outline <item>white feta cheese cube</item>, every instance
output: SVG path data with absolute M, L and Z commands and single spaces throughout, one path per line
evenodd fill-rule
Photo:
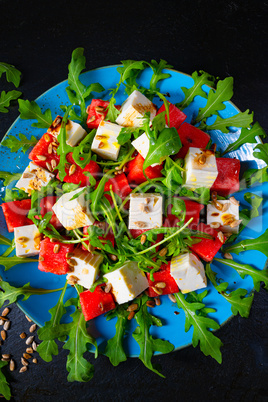
M 132 145 L 141 155 L 144 159 L 145 159 L 149 151 L 150 142 L 145 132 L 143 134 L 133 141 L 132 140 Z M 153 167 L 159 165 L 157 164 L 152 164 L 151 166 Z
M 94 219 L 90 211 L 89 205 L 89 201 L 85 200 L 85 187 L 83 187 L 62 195 L 53 206 L 52 208 L 60 222 L 67 230 L 71 230 L 82 227 L 91 225 L 94 223 Z M 77 193 L 81 193 L 76 198 L 72 199 Z
M 116 122 L 122 126 L 136 127 L 140 127 L 143 123 L 143 118 L 146 112 L 150 112 L 150 120 L 152 121 L 156 114 L 156 108 L 154 104 L 145 96 L 139 91 L 135 90 L 123 103 L 121 107 L 119 116 L 117 117 Z
M 128 261 L 123 266 L 116 270 L 112 272 L 105 274 L 104 276 L 112 286 L 112 292 L 118 304 L 122 304 L 132 300 L 136 297 L 146 289 L 148 288 L 148 282 L 146 276 L 143 271 L 138 268 L 138 262 Z
M 179 288 L 182 293 L 188 293 L 195 290 L 203 288 L 207 286 L 207 281 L 203 265 L 201 261 L 194 254 L 190 253 L 185 253 L 173 258 L 172 256 L 170 268 L 170 273 L 176 282 Z
M 51 179 L 55 177 L 55 175 L 47 170 L 37 165 L 32 162 L 30 162 L 30 163 L 24 171 L 21 177 L 16 184 L 15 187 L 20 189 L 23 190 L 30 195 L 33 190 L 37 190 L 40 191 L 42 186 L 46 186 Z
M 207 205 L 207 224 L 214 228 L 219 228 L 221 231 L 226 232 L 238 233 L 239 229 L 239 203 L 235 204 L 228 200 L 218 200 L 217 203 L 213 202 Z
M 158 228 L 162 226 L 163 210 L 163 199 L 160 194 L 148 193 L 134 193 L 130 195 L 129 220 L 128 229 L 147 229 Z
M 38 230 L 35 224 L 31 224 L 33 225 L 28 225 L 14 228 L 14 233 L 16 252 L 16 257 L 26 257 L 33 256 L 39 254 L 41 237 L 42 236 Z
M 79 124 L 70 120 L 68 120 L 66 126 L 66 143 L 71 146 L 73 147 L 77 145 L 79 141 L 81 141 L 86 135 L 87 134 L 85 129 Z M 47 131 L 51 134 L 56 137 L 60 132 L 62 120 L 62 116 L 57 116 L 50 127 L 49 127 Z
M 112 160 L 116 161 L 120 150 L 120 145 L 117 140 L 117 138 L 122 128 L 122 127 L 116 124 L 104 121 L 102 121 L 99 125 L 95 136 L 92 143 L 91 149 L 97 154 L 105 159 Z
M 191 190 L 202 187 L 210 188 L 213 184 L 217 177 L 218 173 L 215 155 L 213 151 L 201 149 L 200 148 L 190 147 L 188 152 L 185 158 L 185 162 L 184 169 L 185 167 L 184 184 L 185 187 Z
M 71 258 L 72 265 L 73 271 L 67 275 L 67 282 L 71 277 L 75 277 L 76 283 L 82 286 L 87 289 L 91 287 L 95 281 L 99 271 L 99 267 L 103 260 L 103 256 L 90 253 L 87 251 L 80 249 L 76 249 L 71 253 L 73 254 Z

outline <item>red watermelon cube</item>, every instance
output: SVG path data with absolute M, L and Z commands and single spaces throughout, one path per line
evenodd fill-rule
M 60 157 L 57 153 L 56 151 L 57 147 L 55 140 L 55 138 L 49 133 L 45 133 L 37 143 L 32 150 L 29 155 L 29 159 L 31 159 L 35 164 L 51 171 L 50 166 L 55 166 L 59 163 Z M 39 159 L 41 158 L 42 160 Z
M 182 143 L 182 147 L 178 153 L 176 154 L 175 158 L 185 158 L 186 155 L 189 149 L 189 147 L 206 148 L 206 147 L 210 140 L 210 136 L 206 133 L 194 126 L 186 122 L 184 122 L 178 129 L 178 133 L 180 137 Z
M 52 209 L 53 206 L 56 202 L 58 197 L 50 195 L 45 197 L 40 201 L 41 215 L 43 216 L 48 212 L 52 212 L 52 216 L 50 220 L 50 224 L 51 224 L 57 229 L 63 228 L 62 227 L 62 226 L 56 215 Z
M 150 281 L 150 273 L 146 273 L 149 285 L 148 292 L 149 296 L 151 297 L 155 297 L 159 296 L 159 294 L 155 292 L 154 287 L 158 288 L 156 287 L 157 283 L 162 282 L 166 284 L 165 288 L 161 288 L 162 294 L 163 295 L 171 294 L 179 292 L 179 289 L 177 284 L 173 277 L 171 276 L 170 271 L 170 262 L 167 263 L 169 264 L 162 264 L 159 270 L 153 274 L 154 281 Z
M 59 275 L 67 274 L 70 270 L 70 265 L 68 264 L 67 253 L 71 253 L 74 249 L 74 245 L 60 242 L 55 240 L 56 241 L 51 242 L 49 238 L 46 238 L 41 241 L 40 246 L 39 263 L 38 268 L 40 271 L 49 272 Z M 54 251 L 57 249 L 57 252 Z
M 175 127 L 177 130 L 183 122 L 184 122 L 187 117 L 184 113 L 173 104 L 171 103 L 169 103 L 169 115 L 170 123 L 169 127 Z M 157 113 L 158 114 L 162 112 L 166 111 L 165 105 L 163 104 L 160 108 Z M 166 121 L 166 124 L 168 124 L 168 120 L 166 115 L 165 117 Z
M 65 167 L 66 176 L 64 177 L 63 181 L 69 183 L 79 184 L 80 182 L 80 186 L 83 187 L 87 185 L 89 185 L 89 177 L 84 174 L 84 172 L 88 172 L 96 179 L 100 176 L 101 172 L 101 168 L 99 166 L 95 161 L 91 160 L 83 169 L 75 163 L 71 153 L 67 153 L 66 159 L 69 165 Z M 70 176 L 69 171 L 69 170 L 72 165 L 75 165 L 75 171 Z M 57 175 L 58 180 L 59 179 L 59 175 Z
M 127 164 L 127 179 L 130 185 L 139 184 L 144 183 L 142 182 L 148 181 L 147 180 L 143 173 L 143 168 L 144 158 L 138 153 L 136 157 Z M 163 164 L 152 167 L 150 166 L 147 168 L 145 170 L 146 175 L 151 179 L 157 178 L 162 176 L 161 170 L 163 169 Z
M 193 219 L 191 223 L 188 227 L 195 230 L 199 222 L 200 216 L 200 212 L 204 209 L 204 205 L 188 199 L 183 199 L 185 203 L 186 211 L 185 224 L 190 218 L 194 218 Z M 178 217 L 172 214 L 172 204 L 169 204 L 167 208 L 167 216 L 164 223 L 164 227 L 176 227 L 179 221 Z
M 130 232 L 134 239 L 136 239 L 136 238 L 144 233 L 146 234 L 146 232 L 150 229 L 130 229 Z M 164 234 L 162 233 L 158 233 L 156 237 L 156 241 L 151 243 L 151 245 L 153 245 L 159 242 L 164 239 Z M 156 252 L 157 252 L 160 246 L 159 246 L 157 247 L 156 248 Z
M 107 115 L 108 111 L 107 109 L 109 104 L 109 101 L 105 101 L 100 99 L 92 99 L 91 104 L 88 106 L 87 111 L 88 115 L 87 120 L 87 126 L 91 129 L 98 128 L 99 125 L 102 120 L 104 120 Z M 120 107 L 121 106 L 115 106 L 119 111 Z
M 126 175 L 122 173 L 108 180 L 105 184 L 104 190 L 105 192 L 109 192 L 110 190 L 110 186 L 112 186 L 112 191 L 118 195 L 124 200 L 131 192 L 132 191 L 129 185 Z
M 197 226 L 196 230 L 203 232 L 212 236 L 213 236 L 213 239 L 210 239 L 202 238 L 200 242 L 192 245 L 190 249 L 202 259 L 207 262 L 210 262 L 223 245 L 222 241 L 219 239 L 218 235 L 219 231 L 210 227 L 210 226 L 203 223 L 202 223 Z M 224 237 L 224 242 L 226 239 L 224 235 Z
M 211 191 L 215 191 L 221 196 L 225 197 L 229 195 L 238 191 L 240 187 L 239 183 L 240 163 L 239 159 L 223 158 L 216 158 L 217 167 L 218 171 L 218 175 L 211 188 Z
M 111 292 L 106 293 L 104 290 L 105 284 L 102 285 L 98 285 L 92 293 L 90 290 L 88 290 L 80 293 L 80 302 L 82 310 L 84 316 L 86 321 L 90 320 L 111 310 L 115 308 L 116 306 Z
M 106 235 L 107 236 L 99 236 L 98 239 L 104 243 L 109 240 L 110 241 L 111 241 L 113 248 L 115 244 L 115 239 L 114 234 L 111 227 Z M 83 233 L 84 235 L 88 235 L 88 231 L 87 230 L 88 226 L 84 226 L 86 227 L 83 227 Z M 104 228 L 105 234 L 110 226 L 105 222 L 103 222 L 104 224 L 105 225 Z M 95 221 L 93 225 L 97 226 L 102 223 L 102 222 Z M 86 240 L 85 243 L 86 244 L 90 244 L 90 241 Z M 85 246 L 82 245 L 83 250 L 87 250 Z
M 27 216 L 31 207 L 31 199 L 23 199 L 25 200 L 21 200 L 6 202 L 1 205 L 6 222 L 7 226 L 9 232 L 13 232 L 15 227 L 17 227 L 29 225 L 33 224 L 33 223 Z

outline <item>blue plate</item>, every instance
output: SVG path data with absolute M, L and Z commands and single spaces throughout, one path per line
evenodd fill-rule
M 179 308 L 164 295 L 161 299 L 161 305 L 153 310 L 153 314 L 160 318 L 163 323 L 163 327 L 153 327 L 151 332 L 154 336 L 168 340 L 178 349 L 191 344 L 193 328 L 186 334 L 184 330 L 185 318 L 181 310 L 179 315 L 174 314 Z M 39 271 L 35 262 L 16 266 L 7 271 L 1 266 L 1 274 L 4 280 L 15 286 L 21 286 L 29 282 L 34 288 L 56 289 L 64 286 L 65 277 Z M 32 296 L 25 302 L 19 301 L 18 306 L 41 327 L 50 319 L 49 310 L 57 303 L 60 292 L 39 296 Z M 120 78 L 116 66 L 109 66 L 89 71 L 81 75 L 81 81 L 87 85 L 91 83 L 100 82 L 106 90 L 102 93 L 95 96 L 104 99 L 109 99 L 109 90 L 115 87 Z M 159 84 L 161 92 L 170 94 L 169 100 L 173 103 L 179 102 L 185 97 L 180 87 L 191 87 L 193 83 L 192 76 L 173 70 L 166 70 L 172 76 Z M 69 84 L 65 81 L 50 89 L 39 97 L 36 101 L 43 111 L 50 107 L 53 117 L 61 113 L 60 105 L 70 104 L 65 89 Z M 255 238 L 263 233 L 266 228 L 268 220 L 268 184 L 254 188 L 253 192 L 264 197 L 263 214 L 259 218 L 255 218 L 243 232 L 239 239 Z M 217 309 L 210 316 L 216 320 L 221 325 L 232 317 L 230 305 L 209 283 L 208 287 L 209 293 L 204 302 L 209 306 Z M 10 172 L 23 172 L 28 163 L 28 152 L 24 156 L 22 152 L 11 153 L 8 148 L 1 146 L 0 151 L 1 169 Z M 249 276 L 243 280 L 233 269 L 213 262 L 212 269 L 218 273 L 218 277 L 229 283 L 232 290 L 242 287 L 250 291 L 253 287 L 253 282 Z M 102 350 L 107 339 L 115 335 L 115 319 L 106 322 L 105 316 L 101 316 L 89 323 L 91 333 L 96 337 Z M 242 162 L 242 168 L 254 168 L 263 166 L 262 161 L 254 159 L 252 152 L 254 146 L 250 144 L 245 144 L 237 151 L 225 156 L 239 158 Z M 18 132 L 25 134 L 29 137 L 34 134 L 39 140 L 46 130 L 30 127 L 33 121 L 23 120 L 18 118 L 6 134 L 18 136 Z M 250 264 L 254 267 L 261 269 L 265 266 L 266 257 L 258 251 L 247 251 L 247 253 L 242 253 L 234 259 L 239 262 Z M 223 134 L 219 131 L 211 132 L 212 140 L 217 143 L 218 149 L 223 150 L 239 136 L 240 130 L 235 128 L 228 134 Z M 139 346 L 130 334 L 135 327 L 135 320 L 132 320 L 130 330 L 125 342 L 127 354 L 133 357 L 138 356 L 140 352 Z M 193 115 L 197 113 L 199 108 L 205 106 L 205 99 L 197 96 L 191 106 L 184 110 L 187 115 L 187 122 L 191 121 Z M 233 116 L 240 111 L 230 102 L 225 102 L 226 108 L 219 113 L 224 117 Z M 1 208 L 0 215 L 0 226 L 1 234 L 11 239 L 14 235 L 7 231 L 5 220 Z M 148 88 L 152 72 L 148 68 L 142 74 L 140 78 L 140 84 Z M 122 87 L 116 97 L 118 105 L 127 97 Z M 76 291 L 68 286 L 64 300 L 76 295 Z M 243 191 L 235 195 L 244 205 Z M 5 247 L 0 245 L 0 251 L 4 252 Z M 208 92 L 210 88 L 204 85 L 204 90 Z M 65 321 L 69 321 L 70 317 L 64 317 Z M 159 107 L 162 104 L 155 102 Z M 4 186 L 1 190 L 3 196 Z M 219 253 L 218 257 L 222 257 Z

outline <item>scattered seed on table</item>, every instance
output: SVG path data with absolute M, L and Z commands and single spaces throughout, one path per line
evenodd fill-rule
M 26 319 L 30 322 L 32 322 L 32 320 L 26 315 L 25 314 Z
M 8 330 L 10 327 L 11 322 L 10 321 L 6 321 L 4 324 L 3 328 L 5 329 L 3 330 Z
M 2 340 L 6 340 L 6 331 L 4 330 L 2 330 L 1 333 Z
M 27 366 L 25 366 L 21 367 L 21 369 L 19 371 L 19 373 L 23 373 L 27 371 Z
M 161 302 L 159 297 L 155 297 L 155 303 L 157 306 L 161 305 Z
M 36 351 L 37 350 L 37 346 L 38 346 L 34 340 L 32 343 L 32 347 L 33 351 Z
M 38 362 L 36 358 L 33 358 L 32 362 L 36 364 Z
M 27 338 L 26 343 L 28 345 L 29 345 L 33 342 L 34 336 L 31 336 Z
M 28 362 L 25 358 L 21 357 L 21 362 L 23 366 L 28 366 L 29 363 Z
M 36 323 L 35 325 L 34 323 L 30 328 L 29 330 L 31 333 L 35 331 L 37 327 Z
M 31 358 L 33 357 L 31 355 L 27 353 L 23 353 L 23 358 L 27 360 Z
M 29 354 L 33 353 L 33 348 L 32 347 L 28 347 L 27 349 L 26 347 L 26 353 L 30 353 Z
M 10 359 L 11 355 L 9 354 L 2 354 L 2 358 L 5 359 L 11 360 Z
M 15 367 L 15 363 L 13 359 L 11 359 L 10 362 L 9 367 L 10 371 L 14 371 Z
M 25 339 L 27 335 L 26 334 L 25 332 L 24 332 L 20 334 L 20 338 L 23 339 Z
M 0 319 L 4 321 L 8 320 L 8 318 L 4 316 L 1 316 L 0 314 Z
M 3 311 L 1 315 L 2 315 L 3 318 L 4 316 L 5 318 L 6 314 L 7 316 L 10 311 L 10 309 L 6 307 Z
M 3 325 L 4 324 L 4 320 L 0 319 L 0 325 Z

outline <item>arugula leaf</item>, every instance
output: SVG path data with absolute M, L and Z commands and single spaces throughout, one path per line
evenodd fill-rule
M 235 115 L 228 118 L 224 118 L 218 115 L 215 122 L 213 124 L 209 125 L 205 124 L 207 123 L 202 124 L 202 122 L 198 128 L 204 130 L 204 129 L 209 130 L 219 130 L 223 133 L 229 133 L 231 127 L 248 128 L 252 122 L 253 120 L 253 113 L 249 114 L 249 110 L 248 109 L 244 112 L 240 112 Z
M 0 234 L 0 244 L 3 245 L 11 246 L 12 244 L 12 240 L 9 239 Z
M 174 349 L 174 345 L 173 345 L 168 341 L 164 341 L 160 339 L 154 339 L 150 333 L 150 329 L 151 325 L 155 325 L 162 326 L 161 320 L 156 320 L 154 316 L 149 313 L 146 303 L 148 299 L 147 295 L 143 295 L 142 298 L 136 300 L 139 305 L 139 311 L 137 311 L 134 317 L 136 319 L 138 326 L 135 330 L 132 335 L 135 340 L 136 340 L 140 347 L 140 353 L 139 357 L 140 359 L 146 367 L 160 376 L 165 378 L 160 372 L 157 366 L 153 364 L 151 360 L 155 351 L 158 351 L 162 353 L 170 353 Z
M 37 123 L 32 123 L 32 127 L 41 128 L 49 128 L 53 121 L 50 109 L 46 109 L 44 113 L 42 112 L 40 107 L 39 106 L 35 101 L 31 101 L 19 99 L 19 106 L 20 118 L 23 119 L 37 120 Z
M 206 205 L 209 203 L 210 199 L 210 191 L 208 188 L 204 187 L 198 188 L 193 191 L 188 189 L 184 187 L 182 187 L 179 192 L 178 195 L 182 197 L 186 197 L 199 203 Z
M 38 262 L 38 259 L 26 258 L 19 257 L 15 256 L 3 257 L 5 256 L 0 256 L 0 265 L 2 265 L 5 267 L 5 271 L 9 270 L 11 268 L 16 265 L 26 263 L 34 262 Z
M 268 169 L 266 165 L 264 168 L 258 169 L 249 169 L 245 171 L 243 175 L 243 179 L 245 180 L 246 186 L 248 188 L 252 187 L 254 184 L 259 183 L 261 184 L 265 182 L 268 182 Z
M 100 201 L 103 195 L 104 191 L 105 183 L 111 178 L 111 174 L 115 171 L 113 170 L 114 169 L 110 170 L 106 173 L 104 175 L 101 179 L 96 189 L 92 192 L 91 197 L 91 210 L 94 217 L 98 220 L 98 214 L 100 210 Z
M 90 381 L 94 374 L 94 368 L 92 364 L 83 357 L 84 353 L 87 352 L 87 345 L 90 344 L 94 345 L 97 351 L 97 344 L 95 340 L 88 332 L 86 326 L 86 322 L 78 299 L 72 299 L 68 301 L 68 305 L 75 305 L 76 309 L 74 313 L 70 316 L 74 319 L 68 326 L 68 332 L 69 336 L 67 341 L 62 348 L 69 350 L 69 353 L 67 359 L 66 367 L 69 372 L 69 374 L 67 378 L 69 382 L 76 381 L 85 382 Z
M 0 361 L 0 394 L 3 395 L 6 400 L 10 400 L 11 396 L 11 392 L 9 384 L 3 372 L 2 373 L 2 368 L 8 364 L 8 362 L 6 361 Z
M 0 307 L 2 307 L 5 301 L 9 300 L 9 303 L 7 305 L 11 304 L 15 302 L 22 296 L 24 297 L 20 300 L 25 301 L 32 295 L 41 295 L 59 291 L 60 289 L 49 289 L 35 288 L 31 287 L 29 283 L 28 283 L 21 287 L 16 287 L 12 286 L 7 282 L 6 282 L 2 280 L 0 282 L 0 286 L 3 290 L 3 292 L 0 292 Z
M 3 91 L 2 90 L 0 97 L 0 112 L 4 113 L 8 113 L 8 108 L 10 105 L 11 101 L 18 99 L 21 95 L 22 93 L 18 91 L 14 90 L 10 91 L 7 92 Z
M 20 200 L 29 198 L 28 192 L 27 194 L 24 190 L 18 189 L 12 189 L 6 188 L 5 191 L 5 195 L 3 198 L 3 202 L 6 202 Z
M 83 169 L 84 169 L 87 164 L 91 161 L 91 147 L 94 137 L 96 133 L 96 130 L 92 130 L 89 134 L 87 134 L 85 138 L 80 142 L 79 146 L 74 147 L 72 155 L 75 162 L 79 166 Z
M 21 175 L 21 173 L 11 173 L 3 171 L 0 171 L 0 179 L 3 180 L 3 184 L 6 186 L 13 182 L 13 181 L 18 180 L 20 179 Z
M 20 83 L 21 73 L 21 72 L 12 65 L 7 63 L 1 62 L 0 63 L 0 79 L 3 73 L 6 73 L 6 78 L 8 82 L 12 82 L 17 89 Z
M 233 94 L 233 77 L 227 77 L 222 81 L 218 81 L 216 88 L 216 90 L 212 89 L 209 91 L 206 105 L 204 107 L 200 108 L 197 116 L 195 119 L 195 123 L 201 122 L 203 120 L 215 114 L 219 114 L 217 112 L 226 108 L 223 102 L 228 101 L 232 98 Z
M 117 366 L 120 363 L 127 360 L 127 357 L 123 345 L 123 340 L 126 332 L 126 328 L 128 323 L 128 316 L 129 312 L 122 305 L 118 305 L 115 310 L 112 311 L 107 314 L 106 319 L 109 320 L 117 316 L 117 321 L 115 325 L 116 333 L 113 338 L 109 339 L 106 346 L 105 354 L 109 359 L 113 366 Z
M 174 128 L 164 128 L 161 132 L 159 136 L 156 141 L 150 140 L 150 144 L 149 151 L 147 155 L 143 164 L 143 168 L 144 170 L 149 166 L 155 163 L 160 163 L 168 156 L 176 154 L 180 149 L 182 145 L 180 138 L 176 129 Z
M 38 141 L 38 140 L 33 134 L 29 140 L 24 134 L 20 133 L 19 134 L 19 139 L 14 136 L 10 136 L 4 139 L 2 143 L 2 145 L 9 148 L 11 152 L 17 152 L 20 148 L 24 154 L 31 147 L 35 146 Z
M 266 229 L 266 230 L 262 235 L 255 239 L 251 239 L 243 240 L 235 244 L 233 244 L 229 246 L 225 249 L 225 252 L 233 253 L 238 254 L 243 251 L 252 250 L 257 250 L 259 251 L 268 257 L 268 229 Z
M 226 282 L 222 282 L 218 284 L 216 280 L 216 274 L 211 268 L 210 264 L 206 264 L 206 274 L 215 288 L 225 299 L 227 301 L 231 304 L 231 310 L 234 315 L 240 314 L 241 317 L 247 318 L 249 315 L 254 296 L 254 294 L 247 296 L 247 290 L 240 288 L 231 292 L 227 292 L 229 284 Z
M 169 78 L 172 75 L 169 73 L 163 73 L 162 70 L 165 69 L 173 68 L 173 66 L 169 65 L 166 61 L 161 59 L 159 63 L 158 64 L 156 60 L 151 60 L 151 62 L 147 64 L 151 67 L 151 68 L 153 71 L 153 75 L 150 81 L 150 90 L 153 91 L 159 91 L 159 88 L 157 88 L 157 85 L 159 81 Z
M 233 261 L 234 260 L 224 259 L 214 258 L 214 260 L 219 262 L 220 263 L 227 265 L 236 270 L 243 280 L 246 275 L 250 275 L 253 280 L 254 286 L 257 292 L 260 290 L 260 283 L 264 281 L 264 287 L 267 291 L 268 289 L 268 269 L 258 270 L 247 264 L 243 264 Z M 231 247 L 226 249 L 227 252 L 233 252 L 232 250 L 228 250 L 232 248 Z
M 117 120 L 116 119 L 120 113 L 120 112 L 115 106 L 116 102 L 115 98 L 111 98 L 109 102 L 107 116 L 106 114 L 105 120 L 107 120 L 113 123 Z
M 60 131 L 57 137 L 59 144 L 58 148 L 57 149 L 57 153 L 60 157 L 60 160 L 57 166 L 58 174 L 61 181 L 65 178 L 66 174 L 65 169 L 65 164 L 67 163 L 67 159 L 66 158 L 67 154 L 73 151 L 73 147 L 67 144 L 66 139 L 66 126 L 68 118 L 69 111 L 71 108 L 71 106 L 69 106 L 66 111 L 63 117 L 61 125 Z
M 178 307 L 183 309 L 185 314 L 185 332 L 188 332 L 191 326 L 193 326 L 193 334 L 192 343 L 195 348 L 199 343 L 200 349 L 207 357 L 209 355 L 215 359 L 218 363 L 222 363 L 222 357 L 220 349 L 222 345 L 222 341 L 211 332 L 210 328 L 215 330 L 220 328 L 220 326 L 217 322 L 212 319 L 207 317 L 206 314 L 207 312 L 203 310 L 206 308 L 205 304 L 200 302 L 194 302 L 188 301 L 189 297 L 190 296 L 186 297 L 180 292 L 174 295 L 175 296 Z M 206 290 L 198 295 L 201 302 L 206 295 L 207 295 L 208 291 Z M 210 309 L 210 312 L 215 311 L 214 309 Z M 192 292 L 188 295 L 191 295 L 191 293 L 195 294 L 195 292 Z
M 264 144 L 258 144 L 254 149 L 253 156 L 257 158 L 263 160 L 268 166 L 268 144 L 266 143 Z M 266 136 L 266 135 L 263 129 L 264 135 L 262 136 Z M 258 152 L 254 151 L 257 150 L 258 150 Z
M 189 88 L 183 87 L 181 88 L 184 93 L 185 96 L 183 101 L 175 105 L 182 110 L 186 108 L 186 107 L 190 105 L 194 99 L 198 95 L 202 97 L 207 98 L 207 93 L 202 89 L 203 85 L 214 86 L 215 80 L 215 79 L 216 78 L 202 70 L 198 71 L 200 72 L 196 71 L 192 74 L 192 78 L 194 82 L 193 86 Z
M 257 121 L 250 129 L 246 128 L 242 128 L 241 133 L 238 139 L 232 143 L 228 145 L 227 149 L 224 151 L 222 155 L 224 155 L 229 152 L 237 150 L 240 146 L 246 143 L 257 143 L 256 137 L 258 136 L 261 137 L 265 137 L 266 135 L 265 131 L 263 129 Z M 254 149 L 257 148 L 256 146 Z
M 136 81 L 137 78 L 140 74 L 146 67 L 146 63 L 143 61 L 125 60 L 121 61 L 122 64 L 123 65 L 119 67 L 118 66 L 117 71 L 120 75 L 120 80 L 117 86 L 118 90 L 122 82 L 126 86 L 125 90 L 128 95 L 130 95 L 133 91 L 133 90 L 138 88 L 138 84 Z
M 67 280 L 64 287 L 62 290 L 61 294 L 57 303 L 54 307 L 49 310 L 51 317 L 50 321 L 45 322 L 44 326 L 38 329 L 38 337 L 42 341 L 38 346 L 37 350 L 40 356 L 44 361 L 48 362 L 52 361 L 53 355 L 58 355 L 58 346 L 55 341 L 55 337 L 50 335 L 48 331 L 59 325 L 62 317 L 66 312 L 66 310 L 63 304 L 63 299 L 66 291 L 67 285 Z
M 169 157 L 166 158 L 166 159 L 164 168 L 162 172 L 165 176 L 164 180 L 161 182 L 174 193 L 175 193 L 180 189 L 183 182 L 182 172 L 183 170 L 181 164 L 182 166 L 182 160 L 178 159 L 179 160 L 174 161 Z

